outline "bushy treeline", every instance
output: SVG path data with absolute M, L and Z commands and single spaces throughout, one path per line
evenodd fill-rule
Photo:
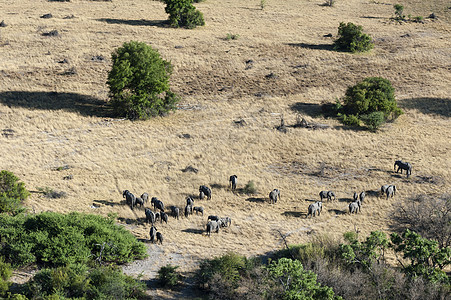
M 440 247 L 436 241 L 423 238 L 417 233 L 407 230 L 400 234 L 395 233 L 388 237 L 385 233 L 378 231 L 373 232 L 361 242 L 357 233 L 351 232 L 344 234 L 344 242 L 340 243 L 327 238 L 318 238 L 308 244 L 294 245 L 271 256 L 267 262 L 257 258 L 251 259 L 232 253 L 203 262 L 197 274 L 198 283 L 208 291 L 212 299 L 387 299 L 447 299 L 451 294 L 450 278 L 443 270 L 451 264 L 451 251 L 449 247 Z M 386 262 L 386 253 L 391 251 L 397 257 L 400 267 L 396 267 Z
M 73 263 L 87 263 L 92 260 L 96 260 L 104 262 L 123 263 L 142 258 L 146 255 L 145 245 L 141 243 L 126 229 L 114 223 L 114 219 L 106 218 L 101 216 L 78 213 L 63 214 L 51 212 L 46 212 L 34 215 L 22 215 L 12 216 L 0 214 L 0 255 L 15 267 L 19 267 L 31 264 L 35 264 L 47 266 L 62 266 Z

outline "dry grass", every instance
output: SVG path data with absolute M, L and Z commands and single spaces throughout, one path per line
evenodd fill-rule
M 80 211 L 102 214 L 115 213 L 138 238 L 148 238 L 149 227 L 134 220 L 145 217 L 142 210 L 131 210 L 122 203 L 121 190 L 128 189 L 137 195 L 146 192 L 163 200 L 166 205 L 183 205 L 186 195 L 196 194 L 200 184 L 213 186 L 213 199 L 195 202 L 205 207 L 206 217 L 195 216 L 159 226 L 165 237 L 164 252 L 188 254 L 193 260 L 215 256 L 230 250 L 246 255 L 261 254 L 284 247 L 275 229 L 288 234 L 288 243 L 299 243 L 308 239 L 308 232 L 338 237 L 344 232 L 357 228 L 364 234 L 377 230 L 389 231 L 389 213 L 399 201 L 408 199 L 412 194 L 449 192 L 451 185 L 451 109 L 451 46 L 448 1 L 403 1 L 407 11 L 410 3 L 414 14 L 428 16 L 431 8 L 420 3 L 431 2 L 437 7 L 438 20 L 399 25 L 390 21 L 395 1 L 337 1 L 333 8 L 321 6 L 322 1 L 304 0 L 268 1 L 264 10 L 259 9 L 260 1 L 210 0 L 195 5 L 204 13 L 206 26 L 192 30 L 166 28 L 163 22 L 167 18 L 162 2 L 144 0 L 104 2 L 74 0 L 65 3 L 40 1 L 10 1 L 2 10 L 7 27 L 0 28 L 0 130 L 6 130 L 1 137 L 0 166 L 17 174 L 32 192 L 43 186 L 68 193 L 66 198 L 50 199 L 34 192 L 26 204 L 37 212 L 50 210 L 63 212 Z M 171 86 L 182 98 L 179 111 L 167 117 L 140 122 L 110 119 L 104 104 L 107 99 L 106 77 L 111 65 L 112 50 L 131 40 L 145 41 L 155 48 L 175 66 Z M 347 87 L 368 76 L 382 76 L 391 80 L 404 115 L 375 134 L 364 131 L 347 130 L 334 120 L 321 118 L 320 104 L 342 96 Z M 366 54 L 354 55 L 331 51 L 332 39 L 323 36 L 329 33 L 335 36 L 340 21 L 359 23 L 375 39 L 375 50 Z M 375 190 L 385 183 L 395 183 L 400 191 L 392 201 L 369 196 L 360 215 L 343 214 L 354 191 Z M 305 220 L 307 207 L 323 189 L 334 190 L 340 200 L 326 204 L 322 216 Z M 332 127 L 324 130 L 290 129 L 285 134 L 273 129 L 279 124 L 282 113 L 287 124 L 294 124 L 297 113 L 314 122 L 327 124 Z M 208 238 L 202 232 L 209 214 L 232 217 L 232 227 Z M 228 176 L 238 174 L 238 189 L 253 179 L 259 193 L 251 197 L 233 193 L 227 188 Z M 409 179 L 392 174 L 393 163 L 398 158 L 413 163 L 413 176 Z M 282 199 L 275 205 L 268 205 L 267 197 L 272 188 L 280 188 Z M 199 169 L 198 174 L 180 171 L 190 165 Z M 225 40 L 226 33 L 239 34 L 237 40 Z M 58 30 L 59 37 L 41 36 L 52 30 Z M 237 126 L 235 121 L 245 119 L 246 126 Z M 39 16 L 52 12 L 53 18 L 43 19 Z M 104 61 L 91 60 L 103 55 Z M 74 179 L 63 180 L 70 174 Z M 70 168 L 58 171 L 63 165 Z

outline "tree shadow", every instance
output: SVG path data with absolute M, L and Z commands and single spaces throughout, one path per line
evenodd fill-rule
M 422 98 L 413 98 L 401 100 L 399 102 L 399 107 L 407 109 L 416 109 L 425 114 L 429 114 L 441 116 L 449 118 L 451 115 L 451 98 L 437 98 L 426 97 Z
M 346 211 L 341 210 L 337 209 L 328 209 L 328 212 L 333 213 L 335 213 L 337 215 L 341 215 L 346 214 Z
M 189 228 L 182 230 L 182 232 L 190 233 L 199 234 L 203 234 L 205 231 L 201 229 Z
M 306 216 L 308 215 L 304 212 L 292 211 L 286 211 L 282 213 L 283 216 L 290 217 L 299 217 Z
M 294 47 L 298 47 L 303 48 L 315 50 L 321 50 L 334 51 L 333 46 L 332 44 L 316 44 L 298 43 L 288 43 L 287 45 Z
M 311 117 L 317 117 L 323 114 L 322 106 L 318 104 L 301 102 L 298 102 L 290 106 L 290 108 L 292 111 L 307 115 Z
M 73 93 L 43 92 L 8 91 L 0 93 L 0 103 L 1 103 L 10 107 L 21 107 L 29 109 L 56 110 L 63 110 L 71 112 L 77 112 L 84 116 L 107 117 L 114 117 L 112 107 L 106 102 L 91 96 Z
M 104 200 L 93 200 L 93 202 L 98 203 L 109 206 L 121 206 L 125 204 L 125 201 L 115 202 Z
M 169 22 L 168 20 L 144 20 L 146 19 L 136 20 L 117 19 L 107 18 L 99 18 L 101 19 L 97 19 L 97 21 L 104 22 L 110 24 L 128 25 L 133 26 L 145 26 L 164 27 L 170 27 Z
M 268 201 L 268 199 L 259 197 L 260 198 L 254 197 L 249 197 L 251 198 L 247 198 L 246 201 L 250 202 L 259 203 L 264 203 Z

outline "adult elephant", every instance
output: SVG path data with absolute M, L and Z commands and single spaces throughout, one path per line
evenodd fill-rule
M 201 185 L 199 188 L 199 198 L 202 199 L 206 196 L 208 201 L 209 199 L 210 201 L 212 193 L 210 188 L 204 185 Z
M 270 203 L 275 204 L 279 198 L 280 201 L 280 191 L 277 189 L 273 189 L 270 193 L 269 195 Z
M 128 190 L 124 190 L 123 193 L 123 198 L 126 198 L 126 202 L 131 208 L 133 211 L 135 204 L 136 206 L 136 198 L 134 194 L 133 194 Z
M 229 182 L 233 191 L 234 190 L 236 189 L 237 179 L 237 175 L 231 175 L 229 179 Z
M 320 215 L 322 208 L 322 202 L 320 201 L 318 201 L 314 203 L 309 205 L 308 210 L 307 217 L 309 216 L 313 217 L 317 215 L 316 214 Z
M 406 170 L 407 178 L 411 175 L 412 167 L 412 165 L 408 162 L 404 162 L 400 160 L 396 160 L 394 164 L 394 171 L 395 169 L 397 174 L 400 169 L 401 171 L 401 175 L 403 170 Z M 396 168 L 396 167 L 398 167 L 397 171 Z

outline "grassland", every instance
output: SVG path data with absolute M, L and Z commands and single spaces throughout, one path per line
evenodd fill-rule
M 292 243 L 306 242 L 313 234 L 325 234 L 339 238 L 343 232 L 357 229 L 364 235 L 374 230 L 390 231 L 391 212 L 402 201 L 408 201 L 412 195 L 449 193 L 451 186 L 451 39 L 450 12 L 446 1 L 402 1 L 406 14 L 427 16 L 434 11 L 439 19 L 426 19 L 424 23 L 397 23 L 389 19 L 394 16 L 393 4 L 400 1 L 338 0 L 334 7 L 324 7 L 321 0 L 268 1 L 264 11 L 259 8 L 260 1 L 209 0 L 195 5 L 204 13 L 206 26 L 191 30 L 167 28 L 163 3 L 149 0 L 47 2 L 4 0 L 1 17 L 8 26 L 0 29 L 0 167 L 18 175 L 33 193 L 26 204 L 32 211 L 89 212 L 104 215 L 112 213 L 139 238 L 148 239 L 149 226 L 143 223 L 144 210 L 130 210 L 123 202 L 121 191 L 127 189 L 136 194 L 147 192 L 169 205 L 183 206 L 187 195 L 196 195 L 201 183 L 213 188 L 212 201 L 195 201 L 206 209 L 206 217 L 194 216 L 158 226 L 166 238 L 163 247 L 151 245 L 151 251 L 160 251 L 164 260 L 175 254 L 184 256 L 183 270 L 189 270 L 196 261 L 232 251 L 247 255 L 263 254 L 283 247 L 279 231 Z M 173 64 L 172 88 L 182 99 L 176 112 L 163 118 L 134 122 L 112 118 L 107 105 L 108 89 L 105 82 L 111 63 L 112 50 L 131 40 L 147 42 Z M 395 88 L 399 105 L 406 113 L 376 133 L 351 129 L 321 115 L 321 104 L 342 97 L 347 87 L 368 76 L 381 76 L 390 80 Z M 368 53 L 355 55 L 331 51 L 339 22 L 355 22 L 374 38 L 375 49 Z M 399 192 L 390 200 L 369 195 L 360 215 L 346 215 L 347 204 L 355 191 L 374 191 L 386 183 L 396 184 Z M 336 191 L 338 201 L 325 204 L 321 217 L 305 219 L 308 204 L 319 198 L 318 192 L 326 189 Z M 203 232 L 209 214 L 232 217 L 232 226 L 208 239 Z M 317 130 L 290 127 L 286 134 L 275 129 L 282 117 L 289 126 L 300 116 L 311 122 L 329 125 L 329 129 Z M 238 189 L 253 180 L 258 190 L 256 196 L 233 193 L 227 188 L 228 176 L 238 174 Z M 393 173 L 393 163 L 397 158 L 412 162 L 414 174 L 408 179 Z M 37 191 L 45 187 L 67 193 L 67 197 L 50 199 Z M 275 206 L 268 203 L 268 193 L 275 188 L 281 189 L 281 199 Z M 199 173 L 182 172 L 188 165 L 197 168 Z M 56 29 L 59 36 L 42 36 Z M 240 35 L 237 39 L 227 40 L 227 34 Z M 50 12 L 53 18 L 39 18 Z

